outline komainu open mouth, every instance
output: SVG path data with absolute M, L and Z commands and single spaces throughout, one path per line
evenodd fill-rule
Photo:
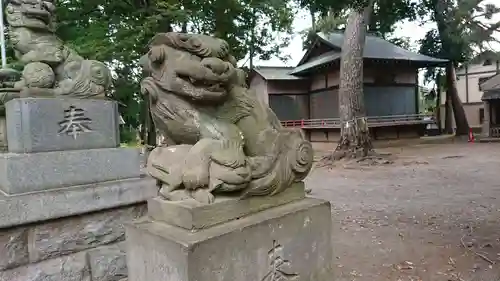
M 213 92 L 221 92 L 225 90 L 223 83 L 214 81 L 202 80 L 198 80 L 189 76 L 185 75 L 178 75 L 178 79 L 179 78 L 190 84 L 194 87 L 197 88 L 201 88 L 208 91 Z

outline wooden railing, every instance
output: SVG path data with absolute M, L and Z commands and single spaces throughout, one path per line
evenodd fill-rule
M 490 137 L 492 137 L 496 138 L 500 137 L 500 127 L 493 127 L 491 128 L 490 129 Z
M 429 115 L 423 114 L 413 114 L 409 115 L 402 115 L 380 116 L 373 116 L 367 117 L 369 127 L 380 127 L 398 125 L 427 124 L 435 123 L 434 117 Z M 306 129 L 323 128 L 340 128 L 341 123 L 339 118 L 326 118 L 324 119 L 313 119 L 293 120 L 289 120 L 281 121 L 282 125 L 286 127 L 298 127 Z

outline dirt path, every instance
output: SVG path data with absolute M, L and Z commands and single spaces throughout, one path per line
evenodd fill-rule
M 319 168 L 314 170 L 306 183 L 313 190 L 311 196 L 331 200 L 333 208 L 332 212 L 334 232 L 333 241 L 336 271 L 332 280 L 338 281 L 351 280 L 382 281 L 413 280 L 432 281 L 465 280 L 496 281 L 500 280 L 500 248 L 500 144 L 447 144 L 392 149 L 399 157 L 398 165 L 363 169 Z

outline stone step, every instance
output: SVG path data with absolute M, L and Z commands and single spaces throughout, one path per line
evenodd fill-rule
M 141 175 L 139 149 L 135 148 L 105 148 L 101 149 L 75 150 L 20 154 L 14 153 L 0 153 L 0 190 L 10 195 L 33 192 L 58 188 L 131 178 L 136 178 Z

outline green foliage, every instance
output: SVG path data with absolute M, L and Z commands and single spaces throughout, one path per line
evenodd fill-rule
M 424 19 L 436 22 L 436 28 L 429 31 L 426 35 L 420 42 L 420 52 L 427 55 L 450 60 L 457 66 L 471 60 L 473 56 L 479 52 L 490 49 L 487 43 L 498 40 L 493 37 L 493 33 L 500 30 L 500 22 L 493 22 L 485 23 L 484 19 L 492 19 L 493 15 L 499 13 L 500 9 L 491 4 L 484 5 L 482 0 L 465 0 L 456 2 L 449 0 L 422 0 L 420 4 L 418 13 Z M 424 74 L 427 81 L 434 81 L 437 77 L 437 73 L 442 73 L 440 69 L 431 69 Z
M 314 0 L 308 1 L 302 0 L 298 2 L 302 7 L 311 9 L 311 7 L 315 8 L 314 12 L 319 14 L 319 18 L 313 27 L 302 32 L 304 40 L 304 49 L 310 47 L 312 35 L 317 32 L 323 32 L 327 33 L 337 30 L 343 30 L 350 12 L 354 9 L 363 8 L 370 4 L 373 4 L 373 8 L 369 16 L 368 29 L 370 33 L 384 38 L 389 39 L 395 43 L 404 47 L 409 45 L 409 40 L 406 38 L 392 38 L 391 35 L 395 30 L 395 24 L 403 20 L 415 20 L 417 16 L 416 2 L 409 0 L 385 0 L 369 1 L 365 0 L 353 1 L 345 0 L 329 2 L 324 0 Z
M 328 12 L 335 11 L 340 11 L 344 9 L 363 9 L 374 2 L 374 0 L 340 0 L 336 1 L 326 0 L 297 0 L 297 2 L 301 8 L 305 8 L 315 10 L 313 11 L 318 12 L 323 16 L 327 16 Z
M 411 45 L 410 37 L 403 36 L 405 37 L 386 37 L 385 39 L 390 42 L 404 49 L 408 50 L 412 50 L 413 48 Z
M 378 33 L 378 36 L 385 37 L 385 35 L 393 33 L 395 30 L 395 24 L 403 20 L 413 21 L 417 18 L 416 8 L 416 4 L 414 1 L 406 0 L 379 0 L 374 3 L 374 7 L 371 15 L 370 16 L 369 31 L 372 32 Z
M 483 19 L 491 19 L 493 15 L 499 13 L 500 9 L 491 4 L 482 5 L 483 0 L 465 0 L 456 2 L 448 0 L 423 0 L 419 13 L 422 15 L 430 15 L 430 20 L 437 23 L 437 28 L 429 31 L 421 43 L 421 51 L 427 54 L 432 54 L 438 57 L 452 60 L 456 64 L 470 60 L 475 53 L 488 49 L 487 43 L 498 40 L 493 37 L 493 33 L 500 31 L 500 22 L 485 23 Z
M 433 30 L 428 31 L 423 39 L 420 40 L 420 47 L 419 52 L 425 55 L 438 58 L 446 58 L 446 54 L 443 52 L 440 38 L 438 33 L 436 29 L 431 29 Z M 424 72 L 424 78 L 427 83 L 428 82 L 435 81 L 438 74 L 443 72 L 439 69 L 430 69 Z M 464 58 L 467 54 L 463 54 Z
M 6 61 L 7 67 L 21 71 L 23 67 L 23 65 L 19 62 L 16 59 L 13 48 L 12 47 L 10 44 L 7 44 L 6 47 Z M 6 27 L 5 29 L 5 34 L 7 42 L 8 42 L 9 38 L 8 37 L 8 31 Z M 1 59 L 0 57 L 0 61 L 1 63 Z
M 348 13 L 345 9 L 341 11 L 336 13 L 331 12 L 325 16 L 319 18 L 318 20 L 314 19 L 313 20 L 315 24 L 310 28 L 301 31 L 300 33 L 302 37 L 303 41 L 303 49 L 305 50 L 309 49 L 313 42 L 315 38 L 315 34 L 319 32 L 328 33 L 344 29 L 347 22 Z
M 347 22 L 347 20 L 349 15 L 347 11 L 343 10 L 337 13 L 331 13 L 326 16 L 322 17 L 319 18 L 316 24 L 316 28 L 318 32 L 319 31 L 327 33 L 332 32 L 336 30 L 340 30 L 345 29 Z
M 434 89 L 429 91 L 427 89 L 421 88 L 419 90 L 419 102 L 420 100 L 419 108 L 421 113 L 433 113 L 435 108 L 436 101 L 437 95 Z
M 457 64 L 469 60 L 475 52 L 487 49 L 487 42 L 496 41 L 492 33 L 500 31 L 500 22 L 490 22 L 494 15 L 500 12 L 500 8 L 492 4 L 483 4 L 484 0 L 463 0 L 459 1 L 449 0 L 376 0 L 373 4 L 373 10 L 369 17 L 368 28 L 371 34 L 375 34 L 405 48 L 410 46 L 408 38 L 394 38 L 390 36 L 394 32 L 395 24 L 403 20 L 414 21 L 418 19 L 440 23 L 437 28 L 428 32 L 420 42 L 420 52 L 430 56 L 449 59 Z M 366 6 L 370 2 L 366 0 L 353 1 L 345 0 L 335 1 L 319 0 L 296 0 L 300 6 L 308 9 L 314 14 L 319 15 L 319 19 L 315 21 L 313 28 L 303 31 L 305 49 L 309 46 L 311 35 L 318 31 L 327 32 L 344 28 L 347 17 L 351 10 Z M 491 20 L 486 24 L 484 19 Z
M 289 44 L 293 17 L 293 9 L 290 0 L 274 0 L 270 1 L 258 0 L 148 0 L 56 0 L 58 25 L 57 34 L 84 57 L 104 61 L 113 72 L 113 88 L 109 96 L 120 103 L 119 110 L 127 125 L 136 128 L 144 121 L 143 97 L 139 94 L 139 83 L 142 75 L 138 65 L 139 58 L 147 52 L 147 43 L 157 32 L 180 31 L 195 32 L 219 36 L 229 42 L 237 59 L 242 59 L 252 51 L 256 58 L 267 59 L 274 55 L 281 56 L 280 49 Z M 280 41 L 276 40 L 277 32 L 281 32 Z M 14 61 L 11 55 L 9 62 Z
M 120 126 L 120 139 L 121 143 L 133 144 L 137 143 L 137 130 L 133 128 L 126 126 L 122 126 L 124 125 Z
M 209 1 L 186 1 L 185 12 L 187 13 L 185 29 L 188 31 L 207 34 L 212 34 L 226 40 L 232 47 L 233 54 L 238 60 L 243 58 L 249 54 L 251 48 L 253 53 L 263 59 L 267 59 L 274 55 L 280 56 L 279 50 L 289 44 L 290 35 L 292 32 L 293 10 L 291 4 L 288 0 L 276 0 L 272 1 L 254 0 L 213 0 Z M 281 42 L 277 42 L 276 38 L 277 32 L 284 32 L 285 36 L 281 38 Z

